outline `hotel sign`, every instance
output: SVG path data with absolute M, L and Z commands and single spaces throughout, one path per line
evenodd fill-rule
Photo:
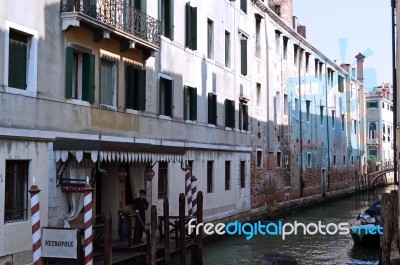
M 80 246 L 80 243 L 78 239 L 79 233 L 78 229 L 70 228 L 55 228 L 47 227 L 42 229 L 42 245 L 41 243 L 42 251 L 42 257 L 46 258 L 69 259 L 78 259 L 78 250 Z

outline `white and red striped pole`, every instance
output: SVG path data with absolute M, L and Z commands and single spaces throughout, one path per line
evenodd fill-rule
M 188 215 L 191 216 L 195 216 L 197 211 L 197 196 L 196 177 L 192 175 L 192 169 L 193 168 L 189 167 L 185 175 L 185 181 L 186 185 L 185 190 L 187 198 L 188 204 Z
M 89 183 L 89 177 L 87 177 L 86 184 L 83 190 L 84 194 L 84 256 L 85 254 L 84 260 L 84 264 L 87 265 L 92 265 L 93 263 L 93 237 L 92 216 L 93 216 L 92 209 L 93 205 L 92 198 L 92 193 L 93 189 Z
M 38 187 L 35 182 L 35 177 L 33 177 L 32 185 L 30 189 L 28 191 L 31 195 L 31 211 L 32 231 L 32 235 L 33 265 L 41 265 L 42 263 L 41 250 L 41 242 L 40 219 L 40 213 L 39 196 L 39 192 L 41 191 Z

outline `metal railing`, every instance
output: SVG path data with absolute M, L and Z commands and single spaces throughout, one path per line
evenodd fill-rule
M 158 46 L 160 45 L 160 31 L 161 25 L 160 21 L 135 8 L 124 0 L 63 0 L 61 3 L 61 13 L 68 12 L 78 12 L 86 15 L 98 21 L 135 36 Z

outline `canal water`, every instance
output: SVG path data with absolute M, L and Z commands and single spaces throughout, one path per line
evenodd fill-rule
M 379 248 L 369 247 L 354 246 L 353 241 L 350 235 L 307 235 L 300 234 L 288 236 L 284 241 L 281 236 L 261 235 L 257 235 L 247 241 L 244 235 L 238 236 L 231 236 L 209 243 L 204 246 L 203 260 L 205 265 L 257 265 L 261 264 L 261 258 L 264 253 L 272 251 L 292 256 L 297 259 L 298 263 L 302 265 L 328 265 L 357 264 L 378 264 L 379 256 Z M 357 194 L 328 202 L 306 209 L 292 211 L 283 218 L 283 223 L 294 223 L 295 221 L 307 224 L 321 222 L 322 224 L 347 222 L 351 225 L 357 225 L 356 217 L 375 201 L 380 200 L 382 193 L 391 191 L 395 186 L 389 186 L 389 187 L 377 189 L 374 191 Z M 174 256 L 174 264 L 179 264 L 179 257 Z

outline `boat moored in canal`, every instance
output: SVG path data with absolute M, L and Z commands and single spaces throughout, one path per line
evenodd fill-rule
M 359 223 L 351 229 L 351 235 L 353 240 L 355 244 L 370 245 L 379 246 L 380 238 L 380 233 L 376 230 L 377 226 L 381 224 L 381 201 L 377 201 L 368 208 L 368 209 L 361 213 L 357 216 L 357 220 Z

